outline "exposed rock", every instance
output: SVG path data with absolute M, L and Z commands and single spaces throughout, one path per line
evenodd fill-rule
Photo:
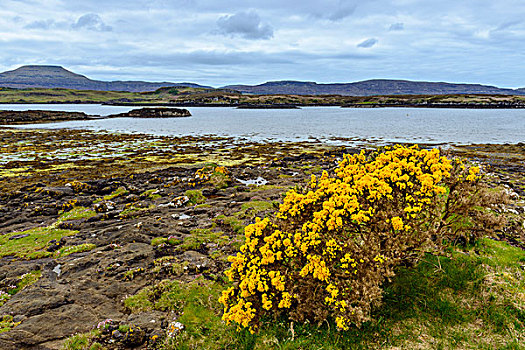
M 150 330 L 160 329 L 162 323 L 166 318 L 166 314 L 162 312 L 158 311 L 148 311 L 144 312 L 140 312 L 135 314 L 130 314 L 127 319 L 127 323 L 132 324 L 143 329 L 147 331 Z
M 90 116 L 82 112 L 74 112 L 52 111 L 39 110 L 23 111 L 13 111 L 5 110 L 0 112 L 0 124 L 25 124 L 29 123 L 52 122 L 75 120 L 84 120 L 94 118 Z
M 122 113 L 108 116 L 112 118 L 115 117 L 147 118 L 167 118 L 190 117 L 191 113 L 186 109 L 174 108 L 142 108 L 140 109 L 134 109 L 126 113 Z

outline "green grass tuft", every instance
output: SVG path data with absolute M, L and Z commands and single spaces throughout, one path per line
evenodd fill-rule
M 16 288 L 9 290 L 9 294 L 13 295 L 17 293 L 27 287 L 33 284 L 39 280 L 43 272 L 39 270 L 35 270 L 25 274 L 21 276 L 19 281 L 18 282 L 17 281 Z
M 242 204 L 241 208 L 243 211 L 252 210 L 256 212 L 259 212 L 269 210 L 273 208 L 274 208 L 274 206 L 272 202 L 262 201 L 251 201 Z
M 206 201 L 206 197 L 202 194 L 202 191 L 198 190 L 187 190 L 185 193 L 185 194 L 189 199 L 191 204 L 201 204 L 205 202 Z
M 215 218 L 215 222 L 219 222 L 221 221 L 225 224 L 231 227 L 231 229 L 235 232 L 240 235 L 243 235 L 245 226 L 242 221 L 238 217 L 234 216 L 230 216 L 220 215 Z
M 80 219 L 93 217 L 97 215 L 95 211 L 84 207 L 75 207 L 73 208 L 69 211 L 62 214 L 59 218 L 57 222 L 58 223 L 71 220 L 78 220 Z
M 100 202 L 104 200 L 110 200 L 114 198 L 126 195 L 130 192 L 123 187 L 120 187 L 118 188 L 110 194 L 104 196 L 95 200 L 94 203 L 96 203 Z
M 4 315 L 0 320 L 0 333 L 3 333 L 8 331 L 17 326 L 17 325 L 18 324 L 13 322 L 13 317 L 10 315 Z
M 35 228 L 30 230 L 2 235 L 0 235 L 0 257 L 9 256 L 14 256 L 25 259 L 33 259 L 52 255 L 53 254 L 44 250 L 49 246 L 49 242 L 53 240 L 59 241 L 63 237 L 70 236 L 79 232 L 76 231 L 60 229 L 56 229 L 53 225 L 49 227 Z M 26 234 L 29 236 L 17 239 L 9 240 L 10 237 L 17 235 L 24 235 Z
M 93 339 L 94 339 L 100 335 L 100 330 L 93 330 L 93 331 L 86 333 L 81 334 L 77 334 L 68 338 L 64 343 L 61 348 L 61 350 L 98 350 L 103 348 L 100 343 L 94 342 L 92 343 Z
M 229 242 L 229 237 L 225 236 L 223 232 L 214 232 L 210 229 L 195 229 L 190 232 L 190 235 L 185 237 L 183 242 L 181 245 L 181 249 L 185 251 L 188 250 L 196 250 L 200 248 L 204 243 L 215 243 L 219 246 L 223 245 Z
M 153 201 L 158 199 L 162 197 L 160 194 L 158 194 L 156 189 L 149 189 L 151 190 L 147 190 L 140 195 L 142 197 L 147 197 L 151 200 Z
M 96 248 L 95 244 L 84 243 L 86 244 L 82 244 L 73 246 L 69 246 L 61 248 L 58 250 L 53 254 L 55 258 L 65 257 L 74 253 L 78 253 L 83 252 L 90 251 Z

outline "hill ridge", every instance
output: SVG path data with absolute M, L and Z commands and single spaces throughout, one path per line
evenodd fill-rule
M 219 88 L 238 91 L 242 93 L 263 95 L 272 94 L 305 95 L 332 95 L 355 96 L 388 95 L 435 95 L 460 94 L 525 95 L 525 88 L 512 89 L 480 84 L 416 81 L 400 79 L 370 79 L 361 81 L 348 83 L 318 83 L 314 81 L 285 80 L 271 81 L 256 85 L 245 85 L 241 84 L 229 85 Z M 61 88 L 81 90 L 142 92 L 153 91 L 163 87 L 186 87 L 211 89 L 213 87 L 186 82 L 181 83 L 136 81 L 129 80 L 107 81 L 93 80 L 83 75 L 72 72 L 59 65 L 26 65 L 0 74 L 0 87 L 15 88 Z
M 513 95 L 525 95 L 525 88 L 519 89 L 513 89 L 501 88 L 489 85 L 460 83 L 436 82 L 403 80 L 391 79 L 371 79 L 349 83 L 320 83 L 288 80 L 276 81 L 271 81 L 256 85 L 229 85 L 221 88 L 236 90 L 243 93 L 258 94 L 281 94 L 304 95 L 340 95 L 359 96 L 382 95 L 410 95 L 435 94 L 439 95 L 446 94 L 490 94 Z
M 154 91 L 162 87 L 190 87 L 209 88 L 211 87 L 190 83 L 154 82 L 123 80 L 125 81 L 104 81 L 94 80 L 87 77 L 70 71 L 61 66 L 55 65 L 26 65 L 13 70 L 0 73 L 0 87 L 19 88 L 61 88 L 81 90 L 112 91 L 120 91 L 139 92 Z

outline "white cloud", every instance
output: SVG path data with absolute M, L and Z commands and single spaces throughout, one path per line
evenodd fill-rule
M 111 31 L 112 27 L 105 24 L 102 20 L 99 15 L 93 13 L 89 13 L 79 17 L 77 21 L 70 26 L 74 29 L 84 29 L 96 31 Z
M 269 39 L 273 37 L 273 28 L 268 24 L 262 23 L 258 14 L 253 11 L 241 12 L 231 15 L 222 16 L 216 21 L 221 33 L 233 35 L 239 35 L 244 38 L 249 39 Z

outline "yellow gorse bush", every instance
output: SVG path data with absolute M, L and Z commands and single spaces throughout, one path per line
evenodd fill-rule
M 301 321 L 308 320 L 320 322 L 332 317 L 339 329 L 346 330 L 350 324 L 358 325 L 369 319 L 371 309 L 381 301 L 383 281 L 394 276 L 394 266 L 419 258 L 423 252 L 431 247 L 439 247 L 443 239 L 474 235 L 497 228 L 501 221 L 486 210 L 471 211 L 474 206 L 489 206 L 491 198 L 481 194 L 477 167 L 467 167 L 460 161 L 447 159 L 438 149 L 429 150 L 412 147 L 397 146 L 377 152 L 345 156 L 331 177 L 325 170 L 320 178 L 313 176 L 309 184 L 303 188 L 289 191 L 274 218 L 259 219 L 245 228 L 245 243 L 238 254 L 229 258 L 231 266 L 225 273 L 234 285 L 223 292 L 220 301 L 224 306 L 223 320 L 255 331 L 267 316 L 285 314 L 292 320 Z M 472 230 L 472 223 L 483 222 L 482 230 Z

